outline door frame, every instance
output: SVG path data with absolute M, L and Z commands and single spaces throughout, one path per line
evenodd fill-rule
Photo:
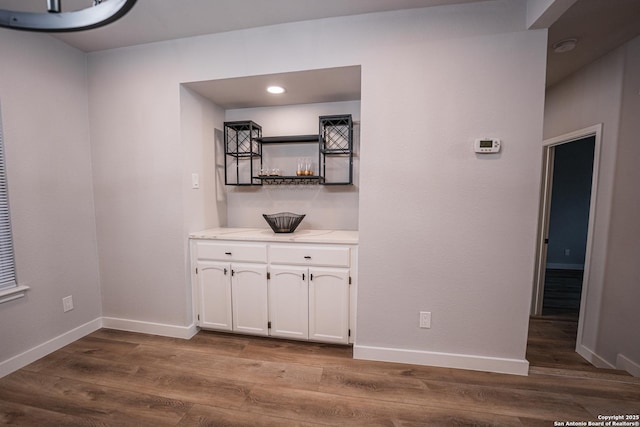
M 595 138 L 588 227 L 582 288 L 576 344 L 576 349 L 581 345 L 582 339 L 583 321 L 585 316 L 586 298 L 588 291 L 590 274 L 591 258 L 596 212 L 597 188 L 599 171 L 602 134 L 603 125 L 602 123 L 571 132 L 552 138 L 543 141 L 543 160 L 541 193 L 535 270 L 533 295 L 531 307 L 531 314 L 537 316 L 541 315 L 542 311 L 547 252 L 547 245 L 545 241 L 548 237 L 553 178 L 553 172 L 554 148 L 563 144 L 594 136 Z

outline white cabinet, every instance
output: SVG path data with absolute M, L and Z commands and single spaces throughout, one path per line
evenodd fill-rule
M 347 344 L 349 339 L 349 270 L 333 268 L 310 268 L 295 266 L 272 266 L 269 290 L 269 303 L 271 323 L 271 336 L 296 339 L 310 339 L 316 341 L 340 343 Z
M 269 248 L 269 256 L 271 264 L 305 265 L 310 266 L 325 266 L 346 267 L 350 266 L 350 248 L 341 246 L 323 245 L 325 246 L 300 244 L 295 245 L 281 244 L 271 244 Z
M 240 262 L 263 263 L 267 263 L 267 245 L 263 243 L 212 242 L 202 241 L 196 242 L 196 255 L 198 260 L 208 259 L 211 260 L 219 260 L 231 262 Z
M 309 299 L 308 268 L 304 267 L 278 266 L 271 266 L 269 290 L 269 304 L 271 316 L 271 336 L 296 339 L 309 339 L 308 325 Z
M 193 271 L 194 321 L 201 328 L 291 339 L 346 344 L 353 342 L 355 319 L 355 286 L 357 278 L 357 246 L 348 244 L 273 242 L 222 240 L 213 240 L 202 238 L 193 238 L 190 242 Z
M 267 269 L 266 244 L 249 244 L 206 242 L 197 242 L 191 246 L 195 262 L 196 287 L 194 293 L 198 304 L 195 304 L 197 324 L 204 328 L 245 333 L 256 335 L 268 335 Z M 234 260 L 255 261 L 255 263 L 241 262 L 228 262 Z
M 349 342 L 349 295 L 349 284 L 350 278 L 348 269 L 318 268 L 309 269 L 309 340 L 346 344 Z
M 232 306 L 233 330 L 237 332 L 247 333 L 255 335 L 268 335 L 268 316 L 267 293 L 267 265 L 231 264 L 231 284 Z
M 348 344 L 350 334 L 350 270 L 346 267 L 350 266 L 350 248 L 337 246 L 293 245 L 280 245 L 272 244 L 269 248 L 271 279 L 269 289 L 269 303 L 271 322 L 271 335 L 286 338 L 308 339 L 318 341 Z M 316 267 L 316 265 L 334 265 L 337 267 Z
M 207 261 L 198 261 L 196 269 L 197 293 L 197 297 L 199 313 L 199 323 L 201 327 L 228 331 L 232 330 L 232 318 L 230 268 L 230 264 L 226 263 Z

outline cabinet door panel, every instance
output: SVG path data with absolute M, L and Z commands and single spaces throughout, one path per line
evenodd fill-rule
M 267 265 L 237 264 L 231 264 L 232 274 L 231 280 L 232 286 L 233 330 L 239 332 L 257 335 L 268 335 L 267 280 Z
M 350 267 L 350 248 L 338 246 L 304 245 L 300 244 L 288 245 L 272 244 L 269 249 L 270 263 L 275 264 L 302 265 L 308 266 L 345 267 Z
M 260 243 L 220 242 L 210 242 L 197 242 L 196 247 L 197 255 L 198 259 L 217 260 L 231 262 L 255 262 L 266 263 L 267 259 L 267 248 L 266 244 Z
M 349 269 L 310 268 L 309 297 L 309 339 L 320 341 L 347 344 L 349 340 Z
M 231 288 L 230 275 L 229 277 L 230 268 L 229 264 L 203 261 L 198 263 L 198 272 L 197 276 L 199 293 L 199 311 L 200 319 L 199 323 L 201 327 L 222 330 L 232 330 Z
M 270 335 L 280 337 L 299 339 L 308 339 L 308 299 L 309 295 L 308 282 L 308 268 L 288 266 L 286 267 L 272 267 L 269 288 L 269 306 L 271 325 Z

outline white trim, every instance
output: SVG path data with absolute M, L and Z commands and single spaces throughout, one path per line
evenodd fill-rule
M 567 143 L 586 138 L 587 137 L 595 135 L 597 136 L 602 133 L 602 123 L 574 131 L 555 137 L 547 139 L 543 141 L 543 146 L 546 147 L 561 145 Z
M 550 207 L 555 153 L 547 148 L 543 147 L 543 156 L 541 180 L 541 191 L 539 207 L 538 226 L 538 235 L 536 245 L 536 252 L 533 294 L 531 302 L 531 315 L 541 315 L 544 296 L 544 285 L 546 270 L 546 264 L 548 249 L 546 242 L 549 228 L 550 214 Z
M 624 370 L 630 374 L 635 377 L 640 377 L 640 364 L 633 361 L 622 354 L 618 354 L 616 362 L 616 369 Z
M 600 159 L 603 124 L 599 124 L 583 130 L 595 136 L 592 181 L 591 188 L 591 196 L 589 212 L 587 239 L 585 250 L 583 277 L 579 315 L 576 343 L 576 350 L 579 346 L 583 346 L 583 335 L 585 319 L 586 319 L 587 297 L 589 290 L 589 284 L 591 265 L 591 257 L 593 246 L 593 236 L 595 228 L 597 200 L 597 194 L 599 179 Z
M 103 322 L 98 318 L 62 334 L 44 343 L 39 345 L 0 363 L 0 378 L 26 366 L 35 361 L 85 336 L 101 328 Z
M 591 259 L 593 244 L 593 236 L 595 229 L 597 196 L 602 140 L 603 124 L 601 123 L 571 132 L 543 141 L 543 149 L 547 160 L 550 148 L 559 145 L 592 136 L 595 136 L 591 193 L 588 226 L 581 297 L 576 344 L 576 352 L 593 364 L 599 366 L 592 360 L 602 360 L 607 366 L 611 365 L 583 346 L 583 332 L 587 306 L 586 302 L 589 286 Z M 536 269 L 537 273 L 534 282 L 532 310 L 534 315 L 541 313 L 544 287 L 544 277 L 540 275 L 546 263 L 542 258 L 543 250 L 542 251 L 545 230 L 539 230 L 538 237 L 538 247 L 536 259 Z M 544 217 L 545 201 L 541 200 L 540 218 Z M 550 197 L 547 193 L 541 197 Z M 546 181 L 543 175 L 543 186 Z M 547 169 L 544 173 L 549 173 Z
M 25 296 L 26 292 L 30 289 L 29 286 L 22 285 L 18 286 L 14 286 L 6 289 L 0 290 L 0 304 L 21 298 Z
M 103 317 L 102 320 L 102 326 L 106 328 L 132 332 L 143 333 L 182 339 L 191 339 L 198 331 L 198 329 L 194 323 L 188 326 L 177 326 L 173 325 L 117 318 Z
M 132 332 L 143 333 L 185 339 L 191 339 L 199 330 L 195 324 L 184 327 L 179 326 L 105 317 L 100 317 L 60 335 L 46 342 L 4 361 L 0 362 L 0 378 L 5 376 L 28 365 L 33 362 L 73 342 L 102 328 L 114 329 Z
M 528 376 L 529 362 L 525 359 L 512 359 L 459 354 L 443 353 L 426 351 L 354 345 L 353 354 L 354 359 L 358 359 L 390 362 L 472 370 Z
M 593 365 L 598 368 L 612 369 L 616 369 L 616 367 L 608 362 L 607 361 L 585 346 L 581 344 L 576 346 L 576 352 L 582 356 L 586 360 Z

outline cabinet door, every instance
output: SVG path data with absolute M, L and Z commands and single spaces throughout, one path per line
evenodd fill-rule
M 349 340 L 349 270 L 337 268 L 309 268 L 309 340 L 347 344 Z
M 231 271 L 233 318 L 233 330 L 239 332 L 257 335 L 268 335 L 267 282 L 267 265 L 239 264 L 231 264 Z
M 308 312 L 309 306 L 308 269 L 304 267 L 284 266 L 272 266 L 269 287 L 269 306 L 271 325 L 270 335 L 280 337 L 296 339 L 308 339 Z
M 230 279 L 230 265 L 225 263 L 201 261 L 197 263 L 198 270 L 197 276 L 199 307 L 199 325 L 204 328 L 208 328 L 220 330 L 232 330 L 231 284 Z

